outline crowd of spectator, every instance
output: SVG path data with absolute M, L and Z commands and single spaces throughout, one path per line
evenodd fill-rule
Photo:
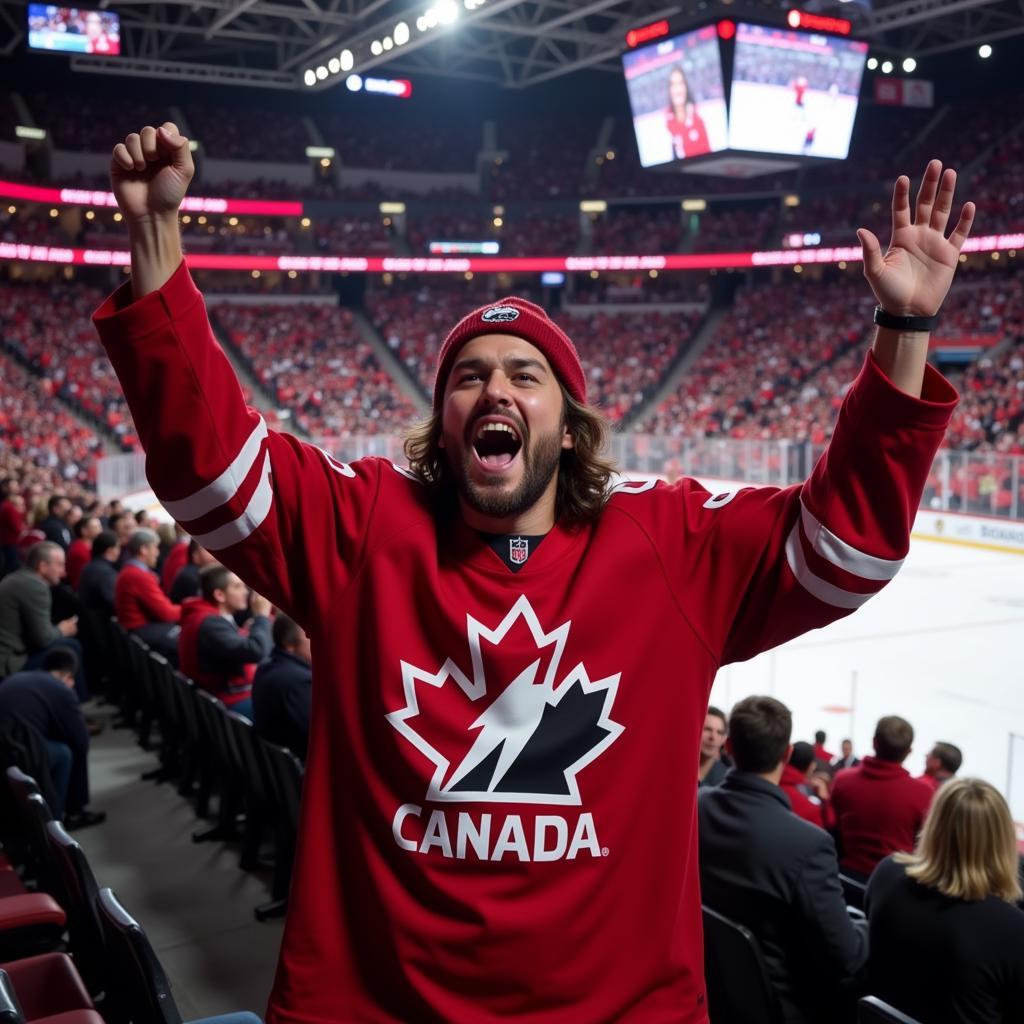
M 964 758 L 955 743 L 936 741 L 925 758 L 925 774 L 914 778 L 904 766 L 914 741 L 913 725 L 897 715 L 884 716 L 876 723 L 871 753 L 859 757 L 847 738 L 838 757 L 827 750 L 824 730 L 811 741 L 793 742 L 790 709 L 773 697 L 754 696 L 743 699 L 728 713 L 708 707 L 697 768 L 700 879 L 706 926 L 708 962 L 727 954 L 722 935 L 739 926 L 748 929 L 764 960 L 769 984 L 764 1015 L 799 1024 L 854 1021 L 858 999 L 869 992 L 927 1024 L 982 1021 L 1009 1024 L 1024 1006 L 1024 921 L 1018 843 L 1007 803 L 995 788 L 979 779 L 957 778 Z M 721 969 L 708 974 L 711 1004 L 721 1014 L 743 1002 L 741 978 Z M 944 968 L 935 974 L 936 957 Z
M 90 318 L 105 296 L 101 289 L 64 281 L 46 284 L 0 285 L 0 342 L 28 362 L 42 380 L 42 386 L 94 421 L 116 438 L 124 449 L 132 450 L 137 442 L 122 391 L 100 346 Z
M 325 304 L 276 305 L 221 304 L 212 314 L 222 336 L 245 362 L 266 392 L 272 395 L 279 408 L 290 409 L 298 428 L 317 437 L 345 438 L 353 435 L 397 433 L 415 417 L 414 408 L 379 362 L 370 346 L 359 336 L 349 310 Z

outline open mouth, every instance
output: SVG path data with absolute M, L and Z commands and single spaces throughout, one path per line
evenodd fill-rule
M 483 422 L 474 433 L 473 448 L 481 464 L 490 471 L 501 471 L 511 466 L 522 447 L 522 442 L 516 429 L 506 422 Z

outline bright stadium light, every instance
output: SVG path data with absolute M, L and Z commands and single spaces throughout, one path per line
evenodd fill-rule
M 893 70 L 893 64 L 890 60 L 886 60 L 881 64 L 881 69 L 884 74 L 890 74 Z
M 351 74 L 346 80 L 346 86 L 350 91 L 357 92 L 361 90 L 363 86 L 363 81 L 361 76 L 357 74 Z
M 380 56 L 383 52 L 383 46 L 380 40 L 373 40 L 370 46 L 371 54 L 374 56 Z
M 879 60 L 873 56 L 868 58 L 866 65 L 869 70 L 876 70 L 879 66 Z
M 343 72 L 347 72 L 351 71 L 354 65 L 354 55 L 350 49 L 343 49 L 339 55 L 340 70 Z
M 393 33 L 394 45 L 401 46 L 407 43 L 410 37 L 410 31 L 406 22 L 402 21 L 396 25 Z
M 439 22 L 438 10 L 432 6 L 427 9 L 424 13 L 424 20 L 427 28 L 430 29 L 435 28 Z
M 340 72 L 340 62 L 338 58 L 331 58 L 328 62 L 328 69 L 331 74 L 336 74 Z
M 459 14 L 459 10 L 458 6 L 454 0 L 438 0 L 436 7 L 438 17 L 440 24 L 449 25 L 453 23 L 457 20 Z
M 392 37 L 388 36 L 383 39 L 382 43 L 384 51 L 389 51 L 393 48 L 394 44 Z
M 418 31 L 422 32 L 426 31 L 428 27 L 426 19 L 424 15 L 420 15 L 417 19 L 416 24 Z
M 979 47 L 978 54 L 981 59 L 988 59 L 992 54 L 993 50 L 990 44 L 983 44 Z
M 917 68 L 917 63 L 915 59 L 911 57 L 907 57 L 902 63 L 902 68 L 905 73 L 911 73 Z
M 327 67 L 323 65 L 316 68 L 316 78 L 321 81 L 325 80 L 328 76 L 329 73 Z

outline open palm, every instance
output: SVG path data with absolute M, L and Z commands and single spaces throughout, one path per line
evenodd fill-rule
M 893 315 L 931 316 L 937 313 L 948 291 L 957 267 L 960 251 L 970 232 L 975 212 L 975 203 L 965 202 L 954 231 L 947 239 L 945 233 L 952 206 L 956 177 L 954 169 L 943 170 L 940 160 L 932 160 L 927 167 L 918 193 L 914 219 L 912 223 L 909 199 L 910 183 L 908 176 L 900 176 L 895 183 L 892 205 L 892 235 L 888 249 L 883 256 L 877 237 L 865 228 L 857 232 L 862 247 L 865 275 L 881 307 Z

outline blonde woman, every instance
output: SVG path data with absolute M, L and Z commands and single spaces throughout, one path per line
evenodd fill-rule
M 993 786 L 977 778 L 948 782 L 935 797 L 914 853 L 897 853 L 879 863 L 868 883 L 866 906 L 870 924 L 869 973 L 872 993 L 926 1024 L 1007 1024 L 1024 1021 L 1024 913 L 1014 904 L 1021 899 L 1018 851 L 1013 822 L 1005 800 Z

